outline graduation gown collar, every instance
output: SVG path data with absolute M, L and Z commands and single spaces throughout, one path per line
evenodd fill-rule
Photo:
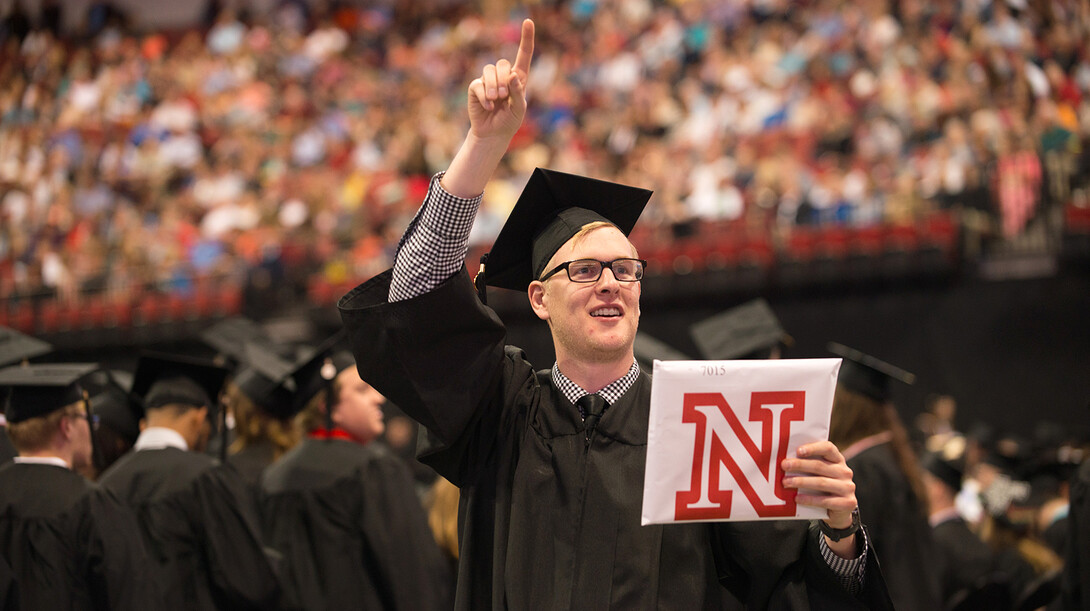
M 647 441 L 647 432 L 650 392 L 650 376 L 641 371 L 635 382 L 618 400 L 608 406 L 597 426 L 595 434 L 605 436 L 628 445 L 645 445 Z M 535 417 L 533 427 L 542 438 L 554 438 L 584 433 L 585 425 L 578 409 L 552 382 L 551 370 L 544 370 L 537 373 L 543 395 L 542 404 Z

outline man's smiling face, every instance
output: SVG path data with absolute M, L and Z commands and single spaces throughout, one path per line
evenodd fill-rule
M 530 291 L 533 302 L 534 285 L 543 286 L 540 308 L 535 307 L 536 314 L 550 324 L 558 359 L 566 357 L 586 362 L 601 363 L 632 359 L 633 344 L 639 320 L 640 282 L 618 282 L 611 269 L 605 268 L 597 282 L 587 283 L 572 282 L 563 270 L 542 282 L 532 283 Z M 569 240 L 553 256 L 545 269 L 550 270 L 564 262 L 582 259 L 593 259 L 604 261 L 636 256 L 635 249 L 621 231 L 611 226 L 602 226 Z

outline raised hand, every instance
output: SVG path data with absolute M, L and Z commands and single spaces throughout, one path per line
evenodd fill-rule
M 480 139 L 503 139 L 505 145 L 520 127 L 526 111 L 526 89 L 534 46 L 535 24 L 527 18 L 522 24 L 520 45 L 513 66 L 507 59 L 500 59 L 496 63 L 485 66 L 481 76 L 470 83 L 468 91 L 468 107 L 471 124 L 470 133 Z

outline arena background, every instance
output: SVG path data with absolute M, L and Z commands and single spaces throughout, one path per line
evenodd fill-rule
M 696 353 L 687 326 L 752 297 L 765 296 L 796 343 L 785 355 L 798 358 L 828 356 L 824 344 L 834 340 L 860 349 L 916 373 L 916 385 L 895 387 L 893 397 L 906 422 L 912 422 L 932 394 L 951 394 L 958 402 L 957 424 L 964 429 L 979 421 L 1027 436 L 1044 423 L 1057 423 L 1070 433 L 1090 436 L 1090 231 L 1085 204 L 1050 197 L 1042 186 L 1041 205 L 1027 233 L 1039 228 L 1039 235 L 1020 236 L 979 252 L 968 247 L 969 232 L 960 224 L 943 229 L 942 238 L 922 231 L 907 248 L 892 248 L 887 240 L 875 251 L 859 253 L 852 249 L 823 253 L 821 234 L 816 237 L 818 248 L 778 248 L 770 255 L 712 260 L 707 251 L 690 249 L 715 239 L 679 224 L 667 234 L 643 235 L 636 242 L 653 262 L 645 288 L 641 330 L 691 355 Z M 6 323 L 52 341 L 60 350 L 45 360 L 95 359 L 120 367 L 130 366 L 139 347 L 200 352 L 209 350 L 194 340 L 195 333 L 226 314 L 243 313 L 265 322 L 281 337 L 295 341 L 318 337 L 339 328 L 334 301 L 359 278 L 282 283 L 258 271 L 248 275 L 237 301 L 199 316 L 150 307 L 145 319 L 134 309 L 132 325 L 83 325 L 77 312 L 8 300 Z M 509 326 L 511 343 L 522 346 L 537 365 L 547 367 L 553 358 L 549 335 L 524 304 L 524 296 L 492 293 L 492 302 Z M 116 1 L 139 28 L 172 30 L 196 26 L 208 11 L 202 4 L 159 0 Z M 64 27 L 75 27 L 93 2 L 61 2 Z M 252 10 L 270 10 L 273 0 L 249 3 Z M 33 17 L 42 5 L 24 1 L 23 5 Z M 11 11 L 11 1 L 0 5 L 5 13 Z

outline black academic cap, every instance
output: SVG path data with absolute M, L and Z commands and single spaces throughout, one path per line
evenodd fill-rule
M 890 396 L 890 380 L 897 380 L 907 384 L 914 384 L 915 375 L 860 351 L 835 342 L 830 342 L 827 347 L 829 351 L 844 359 L 839 373 L 838 385 L 881 402 L 887 401 Z
M 628 236 L 653 193 L 648 190 L 537 167 L 532 174 L 489 253 L 485 273 L 485 284 L 497 287 L 525 291 L 530 282 L 540 277 L 553 254 L 585 225 L 599 220 L 613 224 Z
M 790 345 L 794 341 L 785 331 L 766 300 L 758 298 L 698 322 L 690 328 L 691 337 L 705 359 L 720 360 L 743 358 L 758 351 L 770 349 L 778 344 Z
M 687 355 L 667 344 L 641 331 L 637 331 L 634 342 L 634 354 L 641 367 L 649 371 L 653 368 L 653 360 L 691 360 Z
M 247 343 L 245 347 L 243 363 L 235 375 L 234 382 L 241 392 L 254 403 L 256 407 L 277 418 L 284 419 L 293 416 L 296 411 L 293 404 L 296 388 L 295 381 L 291 377 L 297 366 L 294 362 L 283 358 L 276 353 L 266 349 L 261 344 Z
M 16 363 L 52 352 L 53 348 L 51 344 L 29 336 L 7 327 L 0 326 L 0 367 Z
M 146 351 L 140 354 L 134 374 L 131 393 L 140 398 L 145 409 L 153 409 L 173 404 L 197 407 L 207 406 L 211 415 L 218 410 L 218 397 L 229 371 L 207 360 L 169 354 Z
M 936 452 L 929 452 L 923 456 L 921 462 L 923 467 L 929 472 L 955 492 L 961 490 L 964 473 L 964 468 L 960 461 L 955 459 L 948 459 Z
M 271 348 L 273 343 L 265 331 L 256 321 L 239 316 L 225 319 L 206 329 L 199 334 L 201 341 L 213 348 L 220 354 L 225 356 L 232 361 L 232 367 L 247 363 L 247 346 L 253 344 L 261 344 Z
M 291 375 L 296 387 L 294 406 L 296 412 L 302 411 L 310 400 L 326 387 L 329 382 L 346 369 L 355 365 L 354 357 L 343 344 L 343 333 L 338 333 L 325 341 L 298 361 Z
M 140 432 L 139 423 L 142 416 L 142 407 L 138 400 L 130 394 L 132 378 L 127 372 L 117 372 L 101 369 L 90 375 L 84 383 L 87 388 L 94 414 L 98 416 L 102 424 L 106 425 L 130 443 L 134 443 Z
M 91 363 L 80 363 L 76 364 L 42 364 L 10 367 L 0 370 L 0 389 L 3 393 L 5 416 L 9 422 L 16 423 L 37 417 L 43 416 L 84 399 L 84 388 L 82 383 L 88 375 L 98 369 L 98 365 Z

